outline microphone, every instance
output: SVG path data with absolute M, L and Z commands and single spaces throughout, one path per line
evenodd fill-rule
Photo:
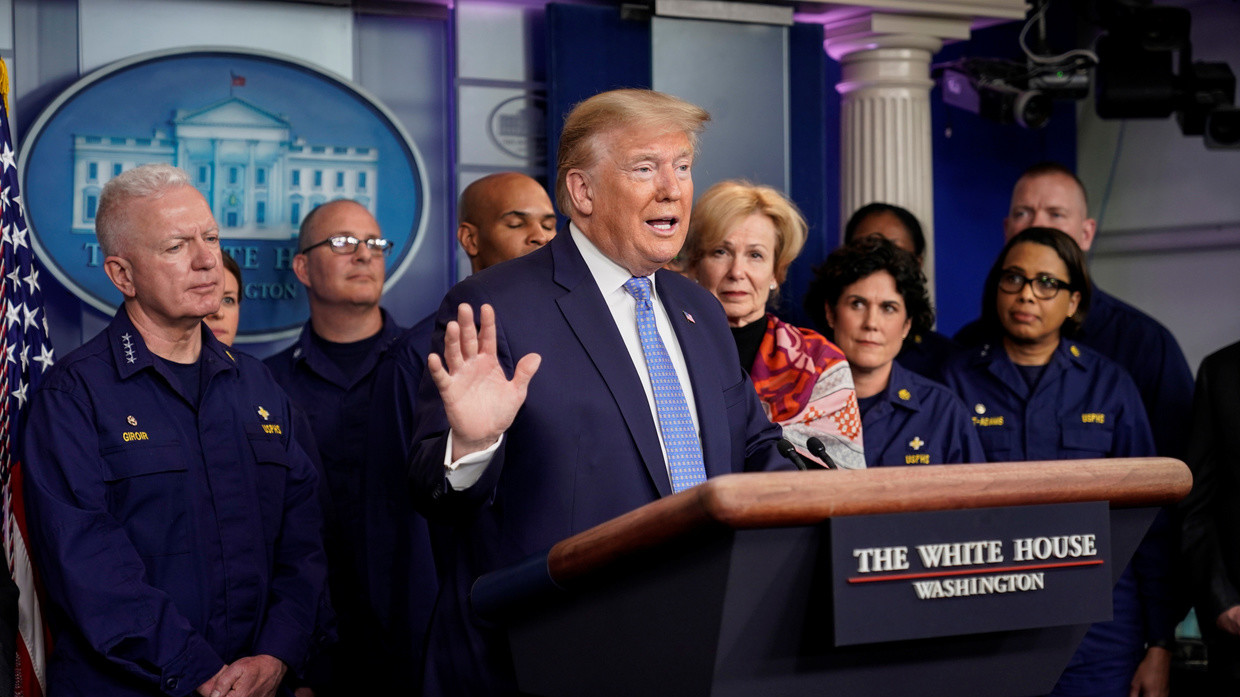
M 821 440 L 816 437 L 810 437 L 807 441 L 807 446 L 811 453 L 821 461 L 827 469 L 833 470 L 838 469 L 837 465 L 827 452 L 825 446 Z
M 777 443 L 777 449 L 782 455 L 793 463 L 798 469 L 803 471 L 808 469 L 806 462 L 797 452 L 794 445 L 786 439 L 781 438 Z

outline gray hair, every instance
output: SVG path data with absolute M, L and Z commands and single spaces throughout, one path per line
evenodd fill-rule
M 166 164 L 159 163 L 142 165 L 126 171 L 108 181 L 102 189 L 95 217 L 96 237 L 105 256 L 115 255 L 119 251 L 121 239 L 127 234 L 129 226 L 126 217 L 127 204 L 134 199 L 159 198 L 170 190 L 185 186 L 192 186 L 188 176 L 182 169 Z

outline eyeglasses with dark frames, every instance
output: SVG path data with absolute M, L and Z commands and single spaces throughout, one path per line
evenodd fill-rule
M 1027 277 L 1015 270 L 1004 270 L 998 278 L 998 288 L 1005 293 L 1014 294 L 1020 293 L 1026 284 L 1030 285 L 1036 298 L 1047 300 L 1053 298 L 1063 289 L 1071 289 L 1072 284 L 1045 274 L 1040 274 L 1034 277 Z
M 310 245 L 300 252 L 304 254 L 317 247 L 328 246 L 333 253 L 344 255 L 354 254 L 362 243 L 371 251 L 380 252 L 386 255 L 392 251 L 393 247 L 392 241 L 384 238 L 374 238 L 361 240 L 351 235 L 334 235 L 320 242 Z

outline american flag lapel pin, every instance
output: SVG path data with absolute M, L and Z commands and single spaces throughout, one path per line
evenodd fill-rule
M 693 323 L 695 324 L 695 320 L 694 318 L 689 312 L 682 310 L 682 312 L 684 316 L 688 321 L 688 322 Z

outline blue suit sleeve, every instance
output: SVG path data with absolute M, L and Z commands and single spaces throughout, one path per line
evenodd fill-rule
M 1181 349 L 1170 333 L 1164 330 L 1139 348 L 1142 353 L 1159 358 L 1155 361 L 1147 361 L 1143 369 L 1151 372 L 1141 380 L 1145 389 L 1143 396 L 1149 416 L 1152 433 L 1159 455 L 1183 459 L 1189 446 L 1194 385 L 1192 373 Z
M 168 595 L 146 582 L 144 564 L 120 522 L 107 511 L 106 464 L 102 461 L 92 412 L 87 405 L 64 390 L 43 389 L 32 398 L 24 435 L 25 491 L 32 548 L 52 603 L 60 607 L 87 643 L 105 659 L 171 695 L 189 694 L 219 671 L 225 662 L 179 612 Z
M 467 513 L 488 500 L 503 468 L 506 439 L 503 440 L 480 479 L 466 490 L 458 491 L 452 488 L 446 477 L 444 459 L 449 437 L 449 426 L 440 394 L 427 369 L 418 387 L 414 420 L 415 428 L 408 455 L 408 483 L 416 509 L 429 520 L 446 518 Z M 481 312 L 481 306 L 489 302 L 482 292 L 466 281 L 453 287 L 445 297 L 437 313 L 430 352 L 443 356 L 445 325 L 456 319 L 458 306 L 463 302 L 472 305 L 476 324 Z M 497 359 L 510 380 L 515 366 L 508 349 L 503 320 L 497 313 L 496 322 L 497 344 Z
M 744 379 L 747 385 L 749 394 L 747 411 L 745 471 L 784 471 L 796 469 L 794 465 L 779 453 L 776 446 L 782 435 L 782 429 L 778 424 L 772 423 L 766 415 L 756 391 L 749 377 L 745 374 Z
M 1193 474 L 1192 492 L 1179 504 L 1182 517 L 1182 547 L 1192 586 L 1192 592 L 1202 624 L 1212 625 L 1218 616 L 1233 606 L 1240 605 L 1240 593 L 1224 560 L 1224 543 L 1228 540 L 1227 531 L 1234 529 L 1230 517 L 1235 476 L 1232 472 L 1234 457 L 1227 456 L 1227 438 L 1234 437 L 1236 409 L 1240 402 L 1235 393 L 1227 394 L 1227 385 L 1240 384 L 1240 361 L 1225 362 L 1223 356 L 1215 354 L 1203 361 L 1197 378 L 1193 415 L 1193 428 L 1186 460 Z

